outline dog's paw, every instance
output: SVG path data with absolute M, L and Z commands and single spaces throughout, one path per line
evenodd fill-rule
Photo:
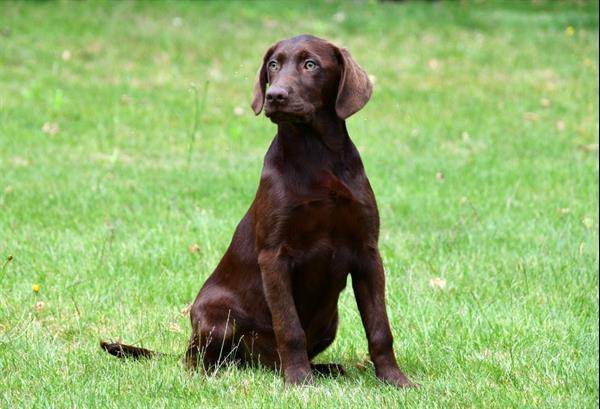
M 382 381 L 386 383 L 402 389 L 408 389 L 412 388 L 416 389 L 421 388 L 419 384 L 413 382 L 405 376 L 402 377 L 389 379 L 381 379 Z
M 284 371 L 284 381 L 286 385 L 297 386 L 312 384 L 314 379 L 310 367 L 305 368 L 303 367 L 295 367 L 293 368 L 289 368 Z
M 383 371 L 377 373 L 377 377 L 383 382 L 394 386 L 400 388 L 419 388 L 420 385 L 411 381 L 406 375 L 404 375 L 401 371 L 394 368 L 393 370 Z

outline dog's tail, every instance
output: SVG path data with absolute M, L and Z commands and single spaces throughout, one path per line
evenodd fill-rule
M 132 358 L 134 359 L 151 358 L 157 357 L 162 355 L 161 353 L 142 348 L 124 344 L 120 342 L 111 343 L 106 341 L 100 341 L 100 347 L 110 354 L 116 357 L 123 358 Z

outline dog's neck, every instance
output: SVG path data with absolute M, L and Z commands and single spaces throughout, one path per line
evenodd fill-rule
M 277 138 L 285 156 L 286 152 L 293 153 L 296 158 L 299 152 L 308 153 L 313 153 L 321 151 L 328 156 L 338 156 L 342 154 L 346 143 L 349 137 L 345 123 L 346 122 L 335 115 L 318 113 L 310 122 L 302 123 L 286 122 L 278 124 Z

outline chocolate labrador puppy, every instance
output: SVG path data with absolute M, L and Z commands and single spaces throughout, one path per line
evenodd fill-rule
M 303 35 L 275 43 L 266 53 L 257 75 L 252 108 L 257 116 L 262 110 L 277 126 L 277 133 L 267 152 L 256 197 L 235 231 L 230 245 L 216 269 L 201 289 L 191 309 L 192 334 L 185 360 L 192 369 L 201 361 L 206 370 L 214 369 L 224 362 L 261 365 L 282 370 L 286 384 L 301 384 L 311 380 L 313 373 L 343 373 L 341 366 L 333 364 L 311 365 L 311 360 L 334 341 L 338 324 L 338 299 L 349 274 L 368 341 L 369 352 L 379 379 L 400 387 L 414 386 L 398 367 L 392 346 L 393 341 L 385 306 L 384 271 L 378 248 L 379 220 L 376 202 L 359 154 L 346 129 L 345 120 L 364 106 L 371 96 L 372 86 L 367 75 L 347 51 L 319 38 Z M 137 357 L 154 355 L 152 351 L 116 343 L 102 343 L 103 348 L 114 355 Z

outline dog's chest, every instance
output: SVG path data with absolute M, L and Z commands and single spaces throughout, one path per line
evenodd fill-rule
M 361 246 L 368 238 L 374 228 L 372 217 L 375 213 L 373 201 L 367 200 L 363 187 L 359 185 L 355 186 L 330 174 L 321 180 L 317 188 L 304 195 L 298 195 L 288 208 L 282 222 L 287 244 L 291 248 L 305 251 L 328 252 L 336 248 Z

